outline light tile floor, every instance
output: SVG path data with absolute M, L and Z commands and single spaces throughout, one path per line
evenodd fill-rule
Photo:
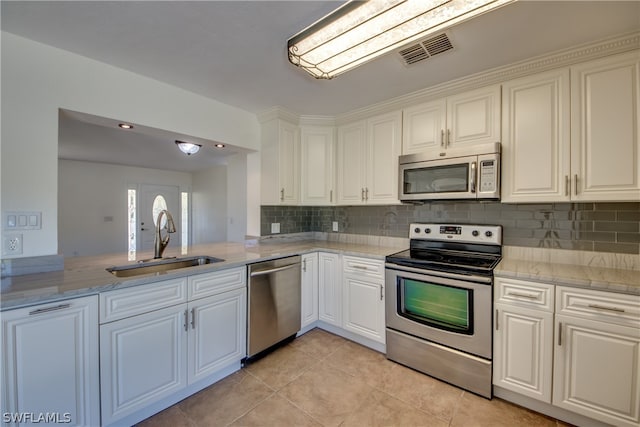
M 177 404 L 140 423 L 139 427 L 162 426 L 172 427 L 183 426 L 297 426 L 359 426 L 411 426 L 492 426 L 566 426 L 568 425 L 497 398 L 487 400 L 387 360 L 384 355 L 319 329 L 314 329 L 273 353 Z

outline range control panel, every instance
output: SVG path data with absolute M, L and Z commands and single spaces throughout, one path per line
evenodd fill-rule
M 459 224 L 433 224 L 415 223 L 410 225 L 410 230 L 409 235 L 410 239 L 453 241 L 489 244 L 500 245 L 502 242 L 502 227 L 498 226 Z

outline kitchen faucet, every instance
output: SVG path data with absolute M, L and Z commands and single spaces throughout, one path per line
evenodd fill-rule
M 169 211 L 165 209 L 160 212 L 157 217 L 156 224 L 155 236 L 154 241 L 154 259 L 162 258 L 162 254 L 169 242 L 170 238 L 170 233 L 175 233 L 176 231 L 175 225 L 172 216 Z M 166 215 L 167 219 L 165 227 L 164 227 L 167 231 L 166 237 L 162 238 L 161 233 L 161 222 L 163 215 Z

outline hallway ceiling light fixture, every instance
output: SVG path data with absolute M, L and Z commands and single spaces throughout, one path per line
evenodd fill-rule
M 202 146 L 201 144 L 198 144 L 187 142 L 176 140 L 175 142 L 180 150 L 184 153 L 188 155 L 194 154 L 198 152 Z
M 358 1 L 352 0 L 289 39 L 288 44 L 288 56 L 291 63 L 305 70 L 317 79 L 330 79 L 401 46 L 411 42 L 507 4 L 517 0 L 380 0 Z

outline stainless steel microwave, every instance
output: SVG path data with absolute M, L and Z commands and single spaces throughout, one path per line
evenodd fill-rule
M 498 200 L 500 196 L 500 143 L 492 143 L 447 150 L 446 152 L 435 151 L 399 156 L 399 200 L 406 202 L 416 202 L 426 200 L 477 199 L 491 199 Z

